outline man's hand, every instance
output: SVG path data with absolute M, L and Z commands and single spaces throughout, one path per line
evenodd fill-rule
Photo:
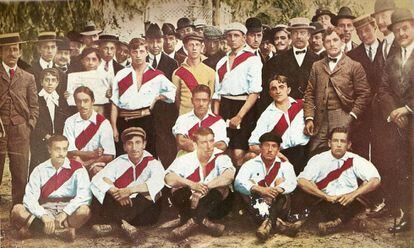
M 410 112 L 408 110 L 405 106 L 403 107 L 401 107 L 394 110 L 390 113 L 390 117 L 392 121 L 394 121 L 399 118 L 403 116 L 405 116 L 409 115 Z
M 49 235 L 54 233 L 55 229 L 55 223 L 54 219 L 49 216 L 46 214 L 41 217 L 41 219 L 44 224 L 44 230 L 45 234 Z
M 314 134 L 314 124 L 313 120 L 309 119 L 305 122 L 304 134 L 309 136 L 313 136 Z
M 114 140 L 115 142 L 119 142 L 119 132 L 117 128 L 113 128 L 113 134 Z
M 117 200 L 121 206 L 128 206 L 132 207 L 133 205 L 133 204 L 130 198 L 128 197 L 126 198 L 124 198 L 120 200 Z
M 274 187 L 260 187 L 259 194 L 264 198 L 269 198 L 273 199 L 276 198 L 279 193 L 277 189 Z
M 201 193 L 202 195 L 206 195 L 208 193 L 209 189 L 206 185 L 201 183 L 197 183 L 193 182 L 190 186 L 190 189 L 197 192 Z
M 64 228 L 65 226 L 64 227 L 64 222 L 67 218 L 68 216 L 65 212 L 61 212 L 56 216 L 55 221 L 55 226 L 59 228 Z
M 234 116 L 234 117 L 230 119 L 229 127 L 233 129 L 237 129 L 237 127 L 241 124 L 242 120 L 242 118 L 238 115 Z
M 92 175 L 96 175 L 98 172 L 104 168 L 106 164 L 103 162 L 95 162 L 97 163 L 93 163 L 90 168 L 89 170 Z
M 119 189 L 113 193 L 113 198 L 114 196 L 115 200 L 119 201 L 125 198 L 129 198 L 129 197 L 132 193 L 130 189 L 128 188 L 122 188 L 124 189 Z
M 355 193 L 355 191 L 353 192 L 339 196 L 338 200 L 337 200 L 341 205 L 346 206 L 355 200 L 357 196 Z
M 112 96 L 112 88 L 109 88 L 106 92 L 105 97 L 106 95 L 106 98 L 110 99 Z
M 70 93 L 67 91 L 65 91 L 63 95 L 65 99 L 68 99 L 70 97 Z
M 408 123 L 408 117 L 406 116 L 401 116 L 394 120 L 394 124 L 395 122 L 397 126 L 401 129 L 407 127 Z
M 336 203 L 338 199 L 338 196 L 332 196 L 326 195 L 325 198 L 325 200 L 331 203 Z
M 289 160 L 283 153 L 279 151 L 277 155 L 277 157 L 278 157 L 283 161 L 289 161 Z
M 103 150 L 104 152 L 103 148 L 100 147 L 94 150 L 94 157 L 97 158 L 101 157 L 103 154 Z

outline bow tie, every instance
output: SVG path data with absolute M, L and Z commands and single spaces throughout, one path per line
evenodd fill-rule
M 306 52 L 306 50 L 299 50 L 295 51 L 295 54 L 298 55 L 303 53 L 304 55 Z
M 329 62 L 331 62 L 336 63 L 338 59 L 336 58 L 332 58 L 328 57 Z

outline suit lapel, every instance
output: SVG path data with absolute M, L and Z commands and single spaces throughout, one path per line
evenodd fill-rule
M 344 65 L 346 60 L 346 56 L 347 55 L 343 54 L 336 65 L 332 73 L 330 74 L 335 74 L 337 72 L 341 70 L 343 63 Z

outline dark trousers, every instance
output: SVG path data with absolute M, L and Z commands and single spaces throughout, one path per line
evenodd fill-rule
M 6 135 L 5 137 L 0 138 L 0 185 L 2 180 L 6 155 L 7 154 L 9 158 L 9 166 L 11 174 L 12 182 L 12 205 L 22 203 L 25 188 L 27 181 L 28 175 L 29 159 L 30 139 L 30 135 L 31 131 L 29 127 L 26 123 L 17 125 L 5 125 L 4 127 Z
M 153 119 L 152 115 L 149 115 L 144 117 L 130 120 L 126 120 L 123 118 L 118 118 L 117 123 L 119 134 L 121 137 L 122 132 L 126 129 L 130 127 L 139 127 L 143 128 L 146 133 L 146 142 L 147 142 L 145 150 L 146 150 L 151 153 L 154 157 L 157 157 L 156 147 L 155 132 Z M 125 153 L 123 149 L 123 144 L 121 140 L 119 140 L 116 144 L 116 150 L 117 156 L 121 155 Z
M 231 193 L 229 195 L 225 200 L 222 200 L 222 194 L 218 190 L 214 189 L 210 190 L 208 194 L 199 200 L 199 203 L 196 209 L 191 209 L 191 203 L 190 198 L 192 194 L 191 190 L 188 187 L 179 189 L 172 194 L 171 199 L 174 207 L 176 207 L 180 215 L 182 221 L 185 221 L 193 217 L 196 222 L 201 222 L 204 218 L 215 219 L 220 219 L 227 215 L 231 211 L 233 197 Z
M 356 200 L 354 200 L 354 201 L 346 206 L 344 206 L 339 203 L 331 203 L 326 201 L 322 201 L 317 205 L 320 212 L 325 221 L 331 221 L 340 218 L 343 223 L 347 222 L 357 214 L 364 208 L 362 204 Z
M 135 226 L 150 225 L 155 224 L 158 220 L 161 210 L 161 201 L 154 202 L 147 199 L 139 193 L 135 198 L 132 198 L 132 206 L 122 206 L 108 193 L 107 193 L 103 202 L 100 213 L 103 218 L 107 223 L 112 222 L 121 223 L 121 220 L 124 220 Z
M 306 146 L 295 146 L 281 151 L 281 153 L 285 155 L 293 166 L 295 171 L 295 175 L 299 175 L 299 173 L 303 171 L 303 170 L 306 165 L 307 159 L 306 150 Z
M 249 213 L 253 219 L 256 224 L 259 225 L 268 217 L 274 224 L 277 218 L 285 219 L 290 210 L 290 199 L 289 195 L 280 194 L 275 198 L 270 206 L 268 215 L 262 215 L 256 207 L 253 207 L 257 204 L 263 203 L 263 198 L 256 194 L 252 194 L 250 201 L 247 205 L 247 209 Z

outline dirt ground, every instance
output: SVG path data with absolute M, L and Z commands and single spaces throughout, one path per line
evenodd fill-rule
M 351 224 L 346 225 L 340 233 L 321 237 L 317 235 L 316 223 L 306 223 L 297 237 L 293 238 L 279 234 L 275 234 L 264 243 L 258 241 L 254 234 L 255 228 L 245 215 L 228 216 L 220 222 L 226 225 L 226 232 L 222 237 L 217 238 L 206 235 L 201 229 L 196 231 L 194 235 L 184 241 L 178 242 L 174 242 L 169 239 L 171 229 L 164 229 L 159 226 L 173 218 L 174 214 L 167 214 L 175 211 L 170 208 L 164 211 L 163 215 L 157 226 L 148 228 L 144 231 L 146 238 L 138 243 L 132 244 L 126 242 L 120 234 L 103 238 L 95 238 L 87 226 L 77 231 L 77 237 L 74 243 L 69 243 L 53 238 L 42 238 L 38 237 L 24 240 L 20 240 L 16 239 L 16 231 L 10 226 L 9 219 L 9 212 L 11 204 L 10 189 L 11 182 L 10 178 L 10 174 L 6 168 L 3 182 L 0 188 L 0 194 L 2 198 L 0 205 L 0 247 L 40 247 L 44 248 L 53 247 L 109 247 L 113 248 L 118 247 L 183 247 L 187 248 L 220 247 L 310 247 L 315 248 L 322 247 L 326 248 L 333 247 L 414 247 L 414 232 L 402 234 L 398 234 L 394 237 L 386 232 L 386 228 L 390 226 L 393 220 L 391 218 L 369 219 L 368 228 L 362 232 L 354 232 Z

